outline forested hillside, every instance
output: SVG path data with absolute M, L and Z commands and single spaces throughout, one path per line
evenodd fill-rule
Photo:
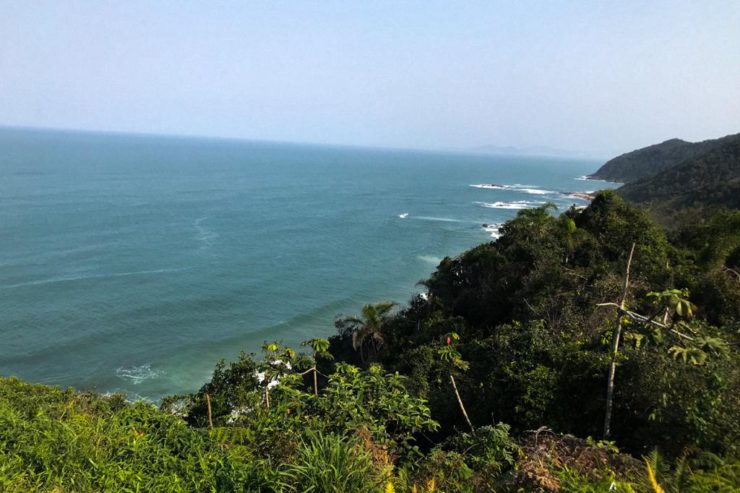
M 643 203 L 653 203 L 666 211 L 686 207 L 715 207 L 722 206 L 734 209 L 740 209 L 740 134 L 723 140 L 722 145 L 718 145 L 709 150 L 668 169 L 650 178 L 641 179 L 627 184 L 619 189 L 619 194 L 629 201 Z
M 236 362 L 218 364 L 210 381 L 193 394 L 165 398 L 159 410 L 147 404 L 26 384 L 10 379 L 0 380 L 0 491 L 140 491 L 529 492 L 735 492 L 740 488 L 740 236 L 740 212 L 723 212 L 701 225 L 690 225 L 669 237 L 643 212 L 609 192 L 598 194 L 589 208 L 554 215 L 548 206 L 522 211 L 502 228 L 502 237 L 444 261 L 424 284 L 429 292 L 402 306 L 387 302 L 366 305 L 361 314 L 338 317 L 334 338 L 308 340 L 299 352 L 276 342 L 266 342 L 261 356 L 245 354 Z
M 654 176 L 663 171 L 678 165 L 687 160 L 700 156 L 726 144 L 740 136 L 739 134 L 695 143 L 686 142 L 680 139 L 673 139 L 623 154 L 607 162 L 591 176 L 593 178 L 623 183 L 629 183 Z
M 606 163 L 592 177 L 626 183 L 616 192 L 630 202 L 639 204 L 648 211 L 653 219 L 671 231 L 681 230 L 686 224 L 701 224 L 724 209 L 740 210 L 740 133 L 694 144 L 676 139 L 625 154 Z

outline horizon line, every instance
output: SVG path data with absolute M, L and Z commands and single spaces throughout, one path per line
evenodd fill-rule
M 520 148 L 513 146 L 502 146 L 486 144 L 468 148 L 437 148 L 401 147 L 377 145 L 349 144 L 265 139 L 197 134 L 135 131 L 120 130 L 91 129 L 68 127 L 53 127 L 6 124 L 0 123 L 0 129 L 42 132 L 74 133 L 117 136 L 166 138 L 248 143 L 290 145 L 294 146 L 323 147 L 410 152 L 446 154 L 458 154 L 488 156 L 533 157 L 544 157 L 557 159 L 597 160 L 610 158 L 606 156 L 587 153 L 581 151 L 555 150 L 560 154 L 551 154 L 527 151 L 527 148 Z M 511 148 L 512 152 L 485 151 L 485 148 Z M 539 146 L 528 146 L 535 148 Z

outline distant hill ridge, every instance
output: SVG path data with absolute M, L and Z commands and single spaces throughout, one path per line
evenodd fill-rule
M 740 134 L 718 140 L 707 150 L 666 169 L 651 177 L 630 182 L 618 189 L 618 193 L 628 200 L 634 202 L 650 202 L 656 204 L 660 203 L 675 208 L 701 206 L 721 206 L 740 210 Z
M 740 134 L 736 134 L 720 138 L 694 143 L 675 138 L 667 141 L 623 154 L 607 162 L 590 177 L 614 182 L 629 183 L 654 176 L 663 171 L 729 143 L 738 138 Z
M 696 217 L 706 217 L 719 207 L 740 210 L 740 133 L 717 139 L 694 143 L 674 139 L 625 154 L 607 162 L 590 177 L 626 183 L 616 192 L 630 202 L 645 204 L 655 219 L 666 225 L 683 221 L 677 214 L 691 210 Z

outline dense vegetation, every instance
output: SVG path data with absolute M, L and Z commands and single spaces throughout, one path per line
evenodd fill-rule
M 723 144 L 668 169 L 650 178 L 635 181 L 620 188 L 619 193 L 628 200 L 641 203 L 652 202 L 661 208 L 660 214 L 687 207 L 703 207 L 722 206 L 740 210 L 740 134 L 729 138 L 723 139 Z
M 712 151 L 716 148 L 721 147 L 738 137 L 738 135 L 731 135 L 726 137 L 695 143 L 691 143 L 678 139 L 674 139 L 626 153 L 610 160 L 601 167 L 591 177 L 599 179 L 623 183 L 629 183 L 654 176 L 665 170 L 672 168 L 688 160 L 695 158 Z
M 616 191 L 628 201 L 639 204 L 648 211 L 653 219 L 669 230 L 681 229 L 684 224 L 701 224 L 724 209 L 740 210 L 740 133 L 717 139 L 692 144 L 678 139 L 674 139 L 628 153 L 608 161 L 591 177 L 626 183 Z
M 119 396 L 105 397 L 26 384 L 12 379 L 0 380 L 0 491 L 296 491 L 377 492 L 538 491 L 592 492 L 607 491 L 728 492 L 740 489 L 740 351 L 740 212 L 723 212 L 703 224 L 667 234 L 642 211 L 624 202 L 616 193 L 600 193 L 586 210 L 554 215 L 548 206 L 522 211 L 502 228 L 502 238 L 443 261 L 425 285 L 429 291 L 401 308 L 391 303 L 368 305 L 359 316 L 338 317 L 334 338 L 308 340 L 301 353 L 275 342 L 265 343 L 261 357 L 245 354 L 236 362 L 218 364 L 210 381 L 194 394 L 166 398 L 158 409 L 147 403 L 127 403 Z

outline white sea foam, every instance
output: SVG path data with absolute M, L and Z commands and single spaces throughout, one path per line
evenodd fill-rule
M 159 377 L 163 372 L 159 370 L 152 369 L 151 364 L 147 363 L 139 366 L 125 367 L 120 367 L 116 369 L 115 373 L 117 377 L 128 380 L 135 385 L 141 384 L 144 381 Z
M 414 216 L 414 219 L 430 221 L 445 222 L 456 222 L 454 223 L 466 222 L 461 220 L 452 218 L 437 217 L 423 216 Z
M 609 182 L 609 180 L 604 180 L 596 178 L 591 177 L 588 175 L 584 175 L 573 179 L 580 181 L 584 181 L 605 182 Z M 621 183 L 619 182 L 611 182 L 614 183 Z
M 569 200 L 575 199 L 576 200 L 590 202 L 591 198 L 587 196 L 596 192 L 593 191 L 586 191 L 582 192 L 569 192 L 560 194 L 562 198 Z
M 474 202 L 483 207 L 489 208 L 500 209 L 506 209 L 517 210 L 531 208 L 536 207 L 545 203 L 541 201 L 531 201 L 522 200 L 518 201 L 510 201 L 512 202 L 497 201 L 492 203 L 482 202 Z
M 530 194 L 538 195 L 557 194 L 558 192 L 536 188 L 517 188 L 513 190 L 515 190 L 519 192 L 522 192 Z
M 418 259 L 424 262 L 432 264 L 436 266 L 437 265 L 442 261 L 442 258 L 430 255 L 418 255 L 417 258 Z
M 194 220 L 193 224 L 196 230 L 196 234 L 195 239 L 201 243 L 200 250 L 204 250 L 210 248 L 219 235 L 212 230 L 203 226 L 202 223 L 208 219 L 208 217 L 202 217 Z
M 497 184 L 493 183 L 487 184 L 473 184 L 468 186 L 481 189 L 506 190 L 512 190 L 530 188 L 539 188 L 535 185 L 515 184 Z
M 501 224 L 498 224 L 495 223 L 491 224 L 486 224 L 482 225 L 482 229 L 486 232 L 489 233 L 492 238 L 497 239 L 501 236 L 500 230 Z
M 481 203 L 482 206 L 487 208 L 506 209 L 517 210 L 521 209 L 525 209 L 531 207 L 529 204 L 525 203 L 509 202 L 504 202 L 498 201 L 493 203 Z
M 548 190 L 544 190 L 534 185 L 514 184 L 509 185 L 493 184 L 471 184 L 470 187 L 482 189 L 499 190 L 506 190 L 531 194 L 538 195 L 556 194 L 559 192 Z

